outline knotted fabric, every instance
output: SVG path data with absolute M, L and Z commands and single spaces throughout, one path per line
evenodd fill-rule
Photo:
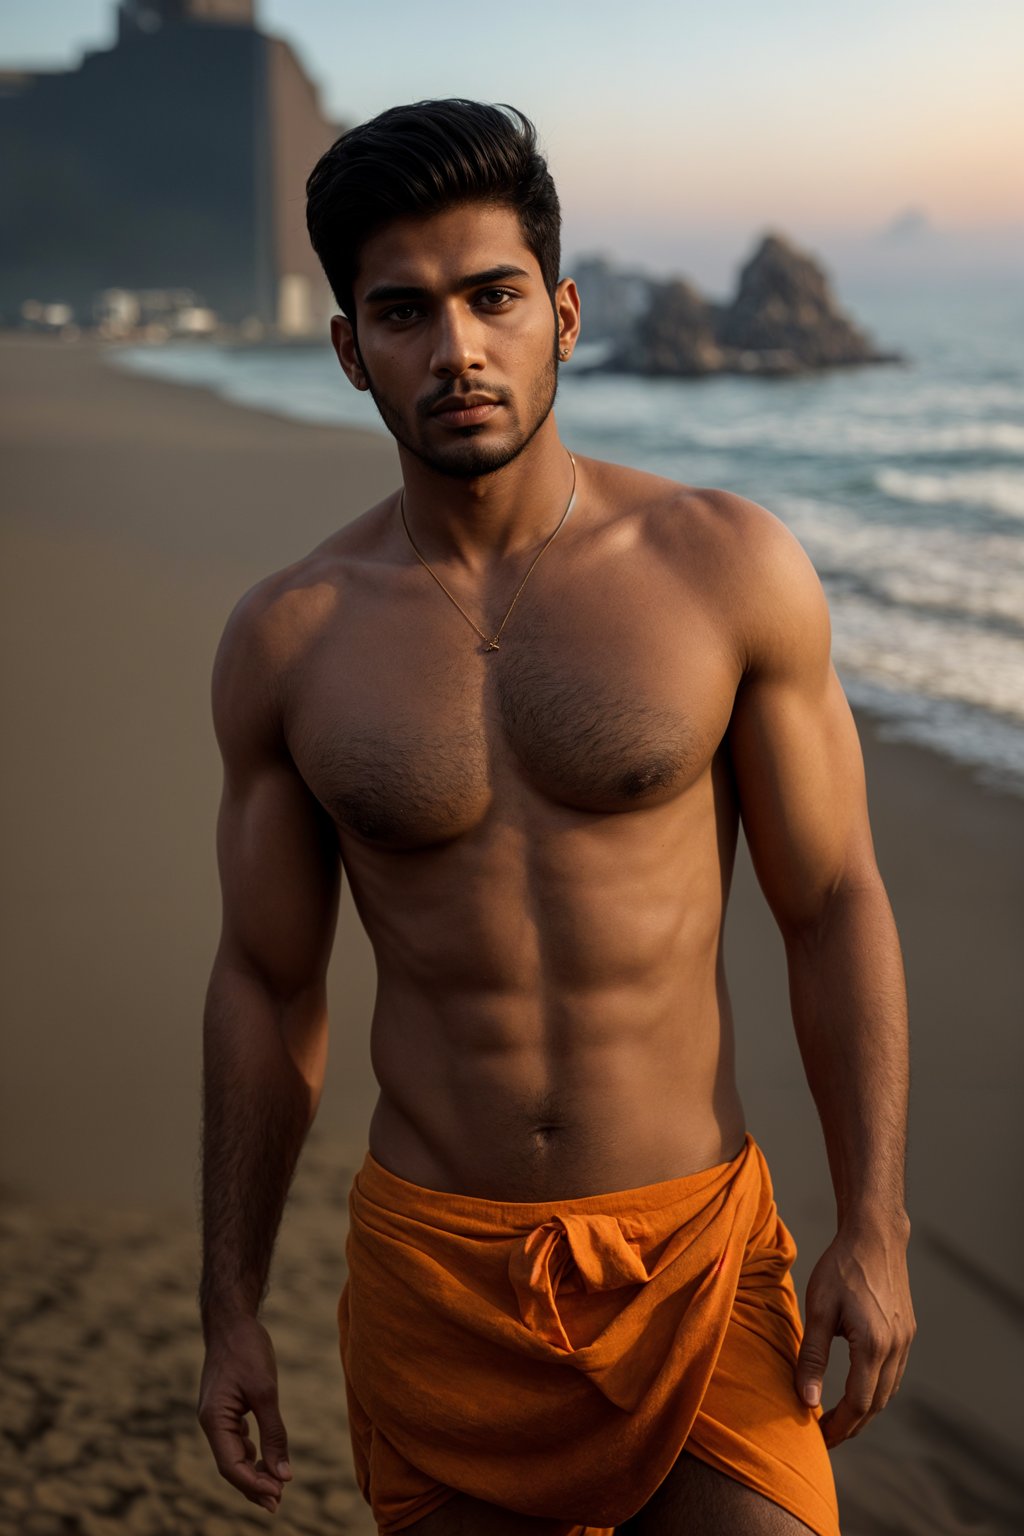
M 513 1250 L 509 1259 L 509 1278 L 517 1297 L 522 1321 L 531 1331 L 567 1352 L 573 1347 L 561 1321 L 556 1296 L 583 1289 L 589 1293 L 645 1283 L 650 1278 L 637 1250 L 637 1242 L 626 1239 L 623 1222 L 614 1216 L 566 1214 L 537 1226 Z
M 797 1396 L 794 1375 L 802 1324 L 789 1270 L 797 1250 L 777 1211 L 765 1157 L 749 1133 L 735 1159 L 692 1175 L 613 1194 L 537 1203 L 504 1203 L 425 1189 L 387 1171 L 368 1153 L 349 1196 L 348 1280 L 339 1302 L 338 1319 L 357 1476 L 383 1534 L 404 1530 L 460 1492 L 530 1516 L 564 1521 L 564 1536 L 606 1536 L 642 1508 L 685 1449 L 791 1511 L 820 1536 L 839 1536 L 835 1489 L 818 1418 Z

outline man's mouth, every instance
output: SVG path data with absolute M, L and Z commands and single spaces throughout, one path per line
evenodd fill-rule
M 500 406 L 500 402 L 490 397 L 476 395 L 450 396 L 438 403 L 429 414 L 447 426 L 460 427 L 477 425 L 488 419 Z

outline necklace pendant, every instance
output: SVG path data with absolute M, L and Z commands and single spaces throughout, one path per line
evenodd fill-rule
M 485 651 L 489 651 L 496 650 L 500 648 L 498 639 L 495 637 L 487 641 L 484 647 Z

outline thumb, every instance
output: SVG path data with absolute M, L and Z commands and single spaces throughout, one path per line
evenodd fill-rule
M 833 1319 L 815 1310 L 809 1300 L 807 1311 L 807 1321 L 797 1361 L 796 1372 L 796 1386 L 798 1394 L 807 1406 L 817 1407 L 821 1400 L 822 1386 L 834 1333 Z
M 275 1393 L 274 1398 L 268 1398 L 252 1408 L 259 1427 L 261 1457 L 268 1471 L 286 1482 L 291 1478 L 291 1469 L 288 1460 L 287 1436 Z

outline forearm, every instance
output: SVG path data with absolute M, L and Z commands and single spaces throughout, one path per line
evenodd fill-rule
M 221 1321 L 239 1314 L 255 1316 L 265 1294 L 275 1238 L 301 1148 L 316 1110 L 323 1070 L 322 1051 L 311 1045 L 308 1000 L 298 1024 L 295 1007 L 281 1004 L 247 973 L 217 965 L 210 982 L 205 1009 L 202 1156 L 203 1270 L 199 1293 L 204 1334 Z
M 899 1228 L 905 1225 L 905 1166 L 909 1076 L 907 999 L 900 946 L 889 902 L 879 880 L 841 887 L 816 922 L 786 937 L 794 1025 L 807 1077 L 822 1122 L 840 1225 L 864 1221 Z

